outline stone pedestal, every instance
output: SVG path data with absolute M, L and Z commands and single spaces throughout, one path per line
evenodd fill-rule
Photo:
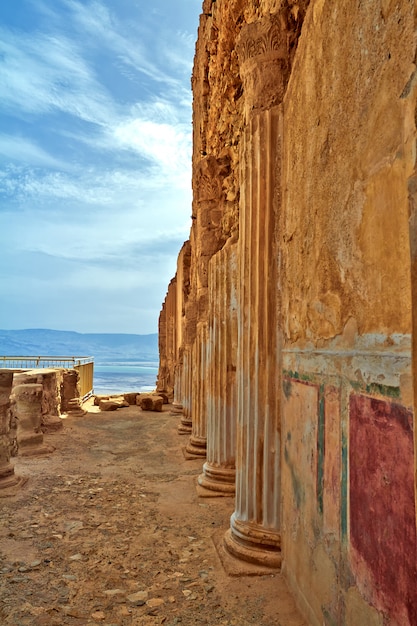
M 13 408 L 17 421 L 17 434 L 18 452 L 19 456 L 29 456 L 49 453 L 53 451 L 53 448 L 45 445 L 43 435 L 41 428 L 42 412 L 42 384 L 24 384 L 13 387 Z
M 60 416 L 61 414 L 60 408 L 61 406 L 60 387 L 64 370 L 54 369 L 46 369 L 42 371 L 42 381 L 36 381 L 38 382 L 42 382 L 43 389 L 42 400 L 42 430 L 44 433 L 49 432 L 54 432 L 63 428 L 63 423 Z
M 10 442 L 9 438 L 10 420 L 10 398 L 13 380 L 13 372 L 9 370 L 0 371 L 0 490 L 16 487 L 23 481 L 14 473 L 14 468 L 10 461 Z
M 61 429 L 63 425 L 61 418 L 61 396 L 62 380 L 65 370 L 63 369 L 41 368 L 43 369 L 34 369 L 14 375 L 13 386 L 28 384 L 38 384 L 42 385 L 42 410 L 41 427 L 43 432 L 53 432 Z M 77 372 L 73 370 L 77 376 Z
M 280 143 L 282 134 L 281 123 L 282 117 L 281 106 L 255 115 L 249 121 L 244 137 L 239 250 L 240 255 L 239 346 L 237 375 L 238 383 L 238 422 L 236 472 L 236 508 L 231 519 L 231 527 L 225 538 L 226 550 L 241 559 L 264 566 L 279 567 L 281 562 L 280 541 L 280 392 L 279 290 L 278 258 L 275 241 L 280 202 L 278 191 L 280 183 Z
M 207 387 L 208 379 L 207 356 L 207 322 L 197 324 L 197 334 L 195 342 L 193 346 L 192 392 L 192 431 L 189 442 L 186 447 L 186 452 L 191 455 L 206 456 L 207 432 Z
M 207 408 L 207 460 L 203 467 L 203 472 L 198 479 L 199 485 L 210 490 L 227 494 L 235 494 L 235 459 L 236 437 L 237 401 L 236 368 L 238 338 L 237 331 L 237 244 L 231 241 L 211 259 L 209 267 L 209 288 L 211 292 L 209 314 L 209 353 L 208 358 L 209 380 L 209 390 Z

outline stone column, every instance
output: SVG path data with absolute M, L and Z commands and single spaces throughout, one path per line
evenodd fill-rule
M 192 409 L 191 405 L 192 401 L 191 385 L 192 387 L 191 378 L 192 373 L 191 362 L 191 355 L 189 349 L 185 348 L 183 355 L 183 361 L 181 377 L 183 393 L 182 401 L 183 411 L 178 428 L 178 434 L 191 434 L 192 428 Z
M 193 355 L 192 350 L 196 337 L 197 315 L 196 303 L 190 295 L 184 307 L 185 314 L 184 333 L 183 369 L 182 370 L 183 392 L 183 412 L 178 429 L 178 434 L 190 434 L 192 430 L 193 391 L 192 387 L 193 363 Z
M 279 165 L 275 157 L 275 147 L 279 143 L 281 114 L 279 107 L 253 117 L 245 134 L 245 166 L 240 225 L 240 301 L 238 320 L 239 327 L 238 382 L 238 428 L 237 447 L 236 508 L 231 520 L 231 528 L 225 539 L 227 549 L 233 554 L 245 560 L 277 568 L 281 563 L 280 545 L 280 376 L 280 353 L 277 305 L 278 274 L 275 241 L 276 206 L 274 200 L 274 188 L 279 179 Z
M 61 405 L 60 409 L 62 413 L 67 413 L 70 409 L 70 402 L 75 399 L 79 399 L 80 394 L 79 387 L 78 383 L 79 377 L 78 371 L 74 369 L 63 370 L 60 392 L 61 400 Z
M 177 262 L 177 274 L 176 307 L 175 317 L 176 325 L 176 348 L 175 359 L 174 382 L 174 390 L 173 411 L 179 414 L 183 412 L 183 399 L 184 395 L 183 374 L 184 331 L 184 323 L 185 305 L 189 295 L 190 283 L 190 267 L 191 253 L 190 242 L 186 241 L 183 245 L 179 254 Z
M 182 388 L 182 354 L 177 359 L 174 371 L 175 378 L 174 381 L 174 398 L 172 404 L 172 409 L 171 414 L 180 415 L 183 413 L 183 408 L 182 399 L 183 395 Z
M 0 490 L 18 486 L 22 481 L 14 472 L 14 468 L 10 461 L 10 442 L 9 438 L 10 420 L 10 397 L 12 389 L 13 377 L 13 372 L 10 370 L 2 370 L 0 373 Z
M 17 434 L 18 452 L 19 456 L 29 456 L 53 452 L 54 448 L 44 444 L 43 433 L 41 429 L 42 411 L 42 397 L 43 389 L 41 384 L 30 383 L 18 385 L 13 388 L 12 400 L 14 413 L 17 419 Z
M 236 368 L 238 339 L 237 334 L 237 245 L 231 238 L 224 248 L 211 259 L 209 266 L 209 352 L 208 366 L 209 372 L 207 411 L 207 460 L 203 467 L 203 473 L 198 477 L 198 482 L 202 487 L 222 493 L 233 494 L 235 490 L 235 459 L 236 437 L 237 401 Z
M 199 322 L 197 325 L 197 335 L 193 346 L 192 395 L 192 431 L 189 442 L 186 447 L 186 451 L 190 454 L 200 456 L 206 456 L 207 430 L 207 378 L 208 374 L 207 367 L 207 322 Z
M 236 507 L 231 519 L 231 526 L 225 537 L 225 545 L 229 552 L 246 561 L 270 567 L 279 567 L 281 562 L 280 519 L 280 470 L 281 418 L 280 411 L 281 377 L 278 251 L 276 231 L 281 205 L 282 102 L 290 70 L 289 34 L 286 30 L 286 17 L 283 12 L 243 26 L 238 44 L 240 71 L 244 88 L 246 124 L 241 155 L 241 190 L 239 231 L 240 289 L 238 321 L 239 333 L 238 368 L 238 423 L 236 465 Z

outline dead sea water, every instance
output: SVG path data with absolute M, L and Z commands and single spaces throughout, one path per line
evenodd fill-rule
M 156 387 L 156 381 L 158 370 L 158 363 L 150 361 L 143 362 L 137 361 L 131 361 L 127 362 L 107 363 L 94 363 L 94 393 L 99 394 L 113 394 L 125 392 L 142 392 L 152 390 Z

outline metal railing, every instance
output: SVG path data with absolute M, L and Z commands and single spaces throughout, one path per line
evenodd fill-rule
M 80 396 L 82 400 L 87 399 L 93 392 L 94 357 L 44 356 L 0 356 L 0 368 L 25 370 L 29 369 L 48 368 L 53 368 L 76 369 L 79 374 L 79 378 Z

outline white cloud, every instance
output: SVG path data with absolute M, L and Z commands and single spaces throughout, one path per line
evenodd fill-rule
M 0 133 L 0 155 L 8 160 L 22 162 L 41 167 L 49 167 L 57 169 L 67 169 L 69 165 L 62 160 L 56 158 L 49 154 L 38 145 L 25 137 Z
M 15 113 L 19 111 L 40 115 L 57 110 L 89 122 L 103 124 L 113 112 L 113 107 L 109 96 L 99 83 L 79 52 L 78 46 L 65 37 L 42 34 L 11 33 L 3 28 L 0 32 L 0 54 L 2 58 L 0 65 L 0 79 L 2 86 L 0 93 L 0 104 L 9 112 Z
M 15 273 L 13 284 L 4 275 L 1 288 L 9 295 L 8 307 L 20 325 L 25 325 L 20 295 L 24 293 L 28 318 L 46 321 L 42 325 L 79 330 L 98 330 L 93 324 L 98 315 L 102 331 L 117 331 L 118 317 L 124 321 L 126 331 L 151 332 L 156 329 L 157 317 L 169 281 L 175 271 L 176 256 L 184 239 L 188 236 L 191 207 L 191 101 L 189 76 L 193 51 L 193 37 L 179 30 L 158 30 L 158 16 L 142 3 L 118 0 L 88 1 L 62 0 L 20 0 L 25 4 L 30 2 L 37 20 L 34 28 L 28 18 L 21 28 L 10 29 L 3 20 L 0 32 L 0 247 Z M 140 309 L 147 326 L 142 328 L 135 316 Z M 187 1 L 179 0 L 183 10 L 191 11 Z M 79 297 L 88 307 L 73 306 Z M 56 314 L 64 325 L 50 322 Z M 119 293 L 130 301 L 117 302 Z

